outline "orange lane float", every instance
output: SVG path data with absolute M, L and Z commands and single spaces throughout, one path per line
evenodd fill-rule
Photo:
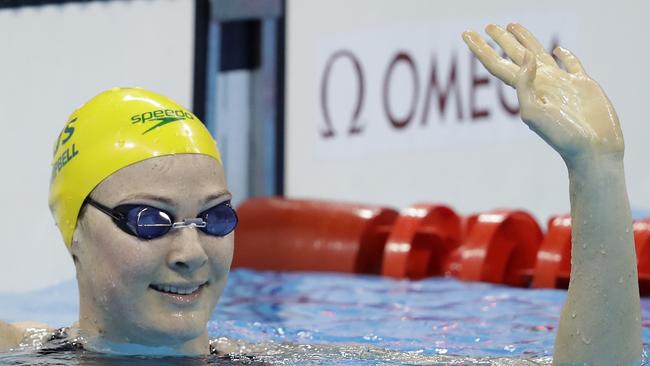
M 247 201 L 238 207 L 239 225 L 236 231 L 233 267 L 246 267 L 261 270 L 328 271 L 355 273 L 379 274 L 384 246 L 390 230 L 398 215 L 397 211 L 383 207 L 309 200 L 302 200 L 275 198 L 255 198 Z
M 443 205 L 418 204 L 401 211 L 392 229 L 384 249 L 382 275 L 398 278 L 420 279 L 426 277 L 443 275 L 443 260 L 448 257 L 449 253 L 459 245 L 461 237 L 461 219 L 452 209 Z
M 571 269 L 571 220 L 569 214 L 561 216 L 557 216 L 550 219 L 548 225 L 548 230 L 538 253 L 532 288 L 568 288 Z M 637 264 L 638 268 L 639 284 L 641 295 L 650 295 L 650 219 L 634 221 L 633 227 L 635 246 L 638 260 Z
M 537 288 L 568 288 L 569 279 L 571 267 L 571 220 L 570 215 L 562 215 L 553 217 L 548 221 L 547 232 L 537 254 L 537 262 L 535 268 L 532 287 Z
M 528 286 L 531 280 L 537 252 L 543 237 L 542 231 L 533 217 L 524 211 L 512 210 L 495 210 L 486 213 L 482 213 L 468 219 L 468 230 L 464 241 L 455 252 L 451 255 L 446 264 L 446 273 L 463 280 L 497 283 L 515 286 Z
M 638 262 L 638 272 L 640 293 L 645 296 L 650 295 L 650 219 L 646 219 L 644 220 L 639 220 L 634 222 L 633 227 L 636 250 Z
M 432 276 L 449 275 L 468 281 L 481 281 L 522 287 L 529 286 L 536 288 L 564 288 L 568 286 L 571 264 L 571 220 L 569 215 L 554 216 L 548 222 L 545 236 L 532 215 L 520 210 L 497 210 L 461 217 L 446 205 L 418 204 L 398 212 L 389 208 L 370 205 L 276 198 L 255 198 L 247 201 L 238 208 L 239 224 L 235 237 L 235 254 L 232 267 L 245 267 L 261 270 L 282 270 L 327 271 L 384 275 L 396 278 L 418 279 Z M 650 295 L 650 219 L 634 221 L 634 235 L 638 264 L 640 290 L 643 295 Z

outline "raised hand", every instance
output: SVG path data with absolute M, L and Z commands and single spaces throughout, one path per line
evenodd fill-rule
M 463 38 L 473 52 L 491 73 L 517 90 L 522 118 L 526 124 L 546 141 L 563 157 L 568 166 L 572 224 L 572 269 L 568 294 L 560 319 L 554 351 L 553 365 L 582 365 L 603 366 L 640 364 L 642 350 L 639 295 L 630 209 L 626 191 L 623 163 L 624 144 L 618 118 L 610 102 L 598 84 L 587 75 L 577 58 L 564 48 L 557 48 L 553 51 L 565 68 L 559 67 L 552 56 L 547 53 L 533 35 L 520 25 L 510 24 L 506 30 L 490 24 L 485 31 L 502 47 L 510 60 L 502 58 L 475 32 L 464 32 Z
M 503 58 L 476 33 L 469 31 L 463 34 L 464 41 L 489 72 L 517 90 L 522 120 L 534 131 L 556 150 L 568 164 L 585 156 L 589 158 L 604 154 L 623 155 L 624 146 L 623 137 L 615 110 L 599 85 L 587 75 L 580 62 L 570 51 L 560 47 L 554 48 L 553 53 L 563 64 L 564 70 L 558 65 L 553 57 L 546 52 L 540 43 L 529 31 L 519 24 L 509 24 L 507 30 L 495 25 L 488 25 L 485 32 L 503 49 L 510 60 Z

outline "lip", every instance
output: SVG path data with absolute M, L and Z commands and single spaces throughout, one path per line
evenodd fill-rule
M 206 282 L 185 283 L 181 284 L 177 283 L 152 284 L 148 287 L 156 292 L 172 303 L 179 305 L 191 305 L 197 302 L 200 298 L 204 288 L 208 286 L 210 282 L 204 281 Z

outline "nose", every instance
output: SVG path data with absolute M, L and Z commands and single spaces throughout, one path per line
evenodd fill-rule
M 174 270 L 180 272 L 192 273 L 206 264 L 209 259 L 200 239 L 200 233 L 194 228 L 178 228 L 172 233 L 173 239 L 172 246 L 167 258 L 168 266 Z

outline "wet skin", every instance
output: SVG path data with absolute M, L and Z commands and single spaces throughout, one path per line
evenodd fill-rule
M 547 53 L 537 39 L 523 26 L 512 22 L 505 29 L 494 24 L 486 26 L 486 32 L 505 51 L 509 59 L 503 58 L 475 32 L 465 32 L 462 37 L 470 49 L 490 72 L 517 91 L 522 121 L 560 154 L 566 164 L 569 176 L 572 229 L 571 275 L 567 299 L 560 318 L 553 359 L 553 365 L 589 365 L 594 366 L 639 365 L 642 353 L 642 340 L 639 293 L 631 214 L 626 189 L 623 159 L 624 153 L 624 141 L 618 117 L 613 106 L 598 83 L 589 76 L 578 59 L 569 50 L 559 47 L 552 51 L 560 63 Z
M 135 343 L 146 346 L 166 347 L 180 354 L 205 354 L 209 352 L 206 325 L 224 288 L 232 259 L 234 234 L 223 237 L 210 236 L 194 228 L 177 228 L 154 240 L 143 240 L 122 231 L 112 221 L 110 217 L 93 207 L 87 206 L 82 209 L 71 249 L 77 272 L 80 296 L 80 310 L 79 329 L 92 345 L 92 340 L 120 343 Z M 145 204 L 162 209 L 172 214 L 177 221 L 187 218 L 193 218 L 206 209 L 230 199 L 222 166 L 211 157 L 195 154 L 183 154 L 149 159 L 121 169 L 100 183 L 91 194 L 92 198 L 110 207 L 128 203 Z M 169 287 L 174 291 L 189 294 L 172 294 Z

